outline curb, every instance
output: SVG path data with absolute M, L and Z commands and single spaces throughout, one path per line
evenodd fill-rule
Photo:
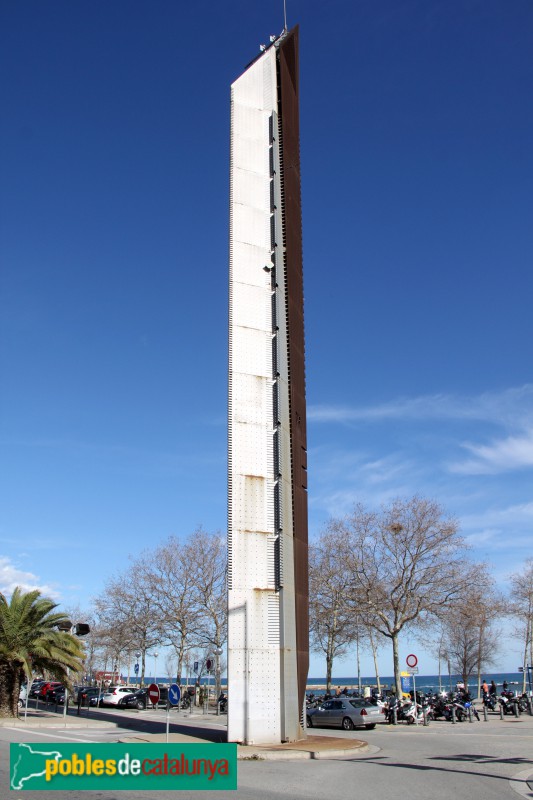
M 315 760 L 335 758 L 341 758 L 367 752 L 371 749 L 366 741 L 358 740 L 341 740 L 324 736 L 321 742 L 312 742 L 292 743 L 285 745 L 238 745 L 237 752 L 237 759 L 242 761 L 246 760 L 263 761 Z M 126 736 L 120 739 L 120 743 L 138 743 L 165 742 L 165 734 L 141 734 L 136 736 Z M 184 734 L 171 733 L 169 737 L 169 744 L 202 743 L 209 744 L 207 740 Z
M 259 750 L 249 746 L 244 747 L 238 746 L 237 760 L 279 760 L 283 761 L 294 760 L 323 760 L 341 758 L 351 755 L 367 752 L 369 749 L 368 743 L 359 742 L 357 746 L 339 749 L 297 750 L 293 749 L 279 750 Z

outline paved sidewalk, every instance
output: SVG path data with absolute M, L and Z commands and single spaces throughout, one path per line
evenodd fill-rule
M 301 741 L 275 745 L 238 745 L 237 756 L 239 760 L 284 760 L 321 759 L 345 757 L 356 752 L 364 752 L 369 749 L 366 741 L 355 739 L 350 739 L 324 735 L 312 735 Z M 124 743 L 137 743 L 166 742 L 166 733 L 158 734 L 138 734 L 121 738 L 120 741 Z M 169 733 L 169 743 L 195 743 L 206 742 L 206 738 L 199 738 L 192 735 L 180 733 Z

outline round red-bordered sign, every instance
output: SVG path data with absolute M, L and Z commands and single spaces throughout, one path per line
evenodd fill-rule
M 409 654 L 406 659 L 407 666 L 411 668 L 415 668 L 417 666 L 418 662 L 417 656 L 413 654 Z
M 160 697 L 160 691 L 158 685 L 154 683 L 151 683 L 148 689 L 148 694 L 150 701 L 153 705 L 157 705 L 159 701 Z

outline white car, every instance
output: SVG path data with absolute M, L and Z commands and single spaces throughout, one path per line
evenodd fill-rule
M 22 685 L 20 688 L 18 703 L 19 708 L 21 708 L 26 704 L 27 689 L 26 685 Z
M 110 686 L 103 694 L 100 700 L 100 705 L 104 706 L 107 705 L 117 705 L 123 696 L 134 692 L 139 688 L 136 686 Z

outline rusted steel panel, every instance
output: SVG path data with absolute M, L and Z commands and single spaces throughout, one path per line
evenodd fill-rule
M 307 509 L 307 460 L 304 329 L 303 304 L 303 270 L 299 134 L 299 60 L 298 43 L 299 29 L 296 25 L 281 43 L 279 51 L 282 144 L 283 152 L 283 188 L 285 215 L 285 260 L 288 300 L 288 322 L 292 460 L 293 467 L 292 482 L 294 521 L 294 559 L 296 606 L 296 628 L 299 705 L 303 708 L 309 663 L 308 617 L 308 532 Z

